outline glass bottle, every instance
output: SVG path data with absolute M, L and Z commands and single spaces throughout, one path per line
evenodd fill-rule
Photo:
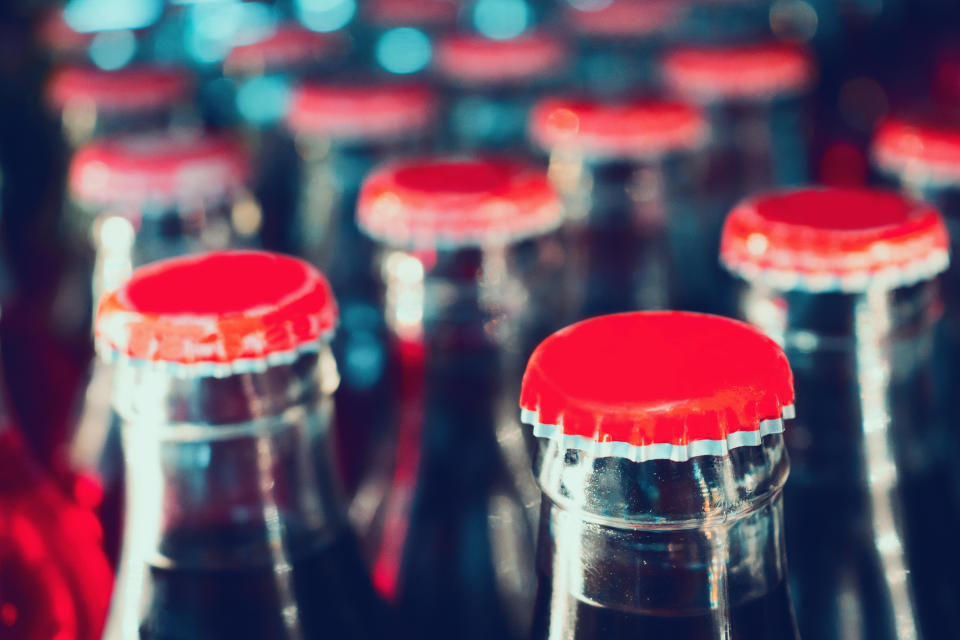
M 318 33 L 292 23 L 283 22 L 266 31 L 267 35 L 254 41 L 234 45 L 222 63 L 223 83 L 214 81 L 208 84 L 207 109 L 227 112 L 215 114 L 214 119 L 220 122 L 238 124 L 255 165 L 254 176 L 254 192 L 264 211 L 263 237 L 266 247 L 287 250 L 291 248 L 287 234 L 297 203 L 298 158 L 294 145 L 282 122 L 288 111 L 294 86 L 303 78 L 331 72 L 347 48 L 347 41 L 339 33 Z M 236 38 L 247 35 L 241 31 Z
M 706 164 L 695 178 L 695 215 L 687 216 L 672 227 L 671 241 L 675 254 L 687 256 L 686 273 L 698 275 L 683 282 L 675 304 L 685 308 L 702 311 L 733 311 L 723 306 L 729 303 L 731 282 L 716 262 L 721 227 L 725 215 L 742 197 L 766 188 L 801 184 L 807 180 L 807 128 L 805 98 L 814 77 L 814 63 L 809 53 L 796 44 L 768 43 L 693 47 L 675 47 L 666 53 L 661 66 L 662 79 L 674 94 L 702 105 L 707 111 L 712 133 Z
M 158 259 L 205 250 L 255 244 L 260 219 L 259 208 L 246 186 L 250 175 L 249 160 L 242 147 L 228 138 L 182 131 L 175 133 L 117 138 L 88 144 L 75 154 L 69 170 L 70 209 L 67 214 L 70 245 L 76 252 L 74 268 L 63 283 L 57 305 L 60 322 L 69 324 L 68 333 L 85 346 L 89 360 L 90 320 L 98 300 L 124 283 L 134 268 Z M 91 361 L 71 432 L 51 442 L 54 465 L 69 482 L 69 489 L 81 503 L 92 500 L 102 519 L 108 552 L 115 562 L 119 548 L 123 503 L 123 483 L 119 428 L 110 407 L 111 365 L 99 360 Z
M 565 201 L 565 227 L 577 281 L 570 287 L 580 299 L 575 304 L 577 318 L 626 310 L 667 308 L 675 286 L 670 281 L 684 274 L 689 256 L 681 253 L 671 258 L 668 231 L 693 214 L 689 196 L 697 169 L 698 153 L 707 144 L 709 132 L 705 115 L 693 105 L 650 99 L 614 101 L 546 99 L 537 103 L 530 115 L 530 134 L 535 144 L 549 152 L 549 174 Z
M 332 393 L 339 381 L 328 343 L 338 315 L 330 287 L 316 269 L 294 258 L 261 252 L 229 251 L 170 259 L 142 268 L 100 304 L 96 331 L 99 354 L 115 362 L 114 407 L 121 419 L 127 482 L 128 526 L 105 638 L 232 638 L 378 638 L 384 619 L 346 519 L 329 453 Z
M 90 512 L 70 501 L 33 458 L 17 426 L 12 423 L 6 408 L 2 406 L 0 421 L 0 636 L 7 640 L 98 640 L 103 627 L 113 580 L 112 570 L 103 551 L 99 523 Z
M 290 228 L 290 245 L 329 276 L 341 308 L 341 325 L 333 347 L 341 368 L 342 382 L 337 395 L 338 444 L 348 489 L 353 489 L 368 462 L 371 444 L 389 419 L 389 408 L 382 400 L 387 391 L 387 332 L 380 306 L 379 280 L 374 267 L 375 244 L 358 230 L 354 211 L 360 184 L 375 164 L 394 156 L 424 151 L 431 145 L 438 115 L 435 92 L 420 84 L 367 79 L 335 82 L 303 81 L 295 87 L 285 123 L 294 141 L 300 159 L 301 187 L 295 218 Z
M 47 103 L 60 120 L 65 139 L 71 148 L 76 148 L 96 138 L 127 134 L 161 131 L 178 122 L 186 122 L 192 117 L 190 101 L 192 90 L 191 77 L 179 68 L 142 64 L 109 71 L 82 64 L 63 64 L 53 69 L 46 88 Z
M 932 327 L 940 311 L 935 276 L 948 266 L 947 234 L 941 215 L 931 206 L 883 190 L 803 189 L 761 194 L 738 205 L 725 222 L 720 255 L 724 265 L 743 280 L 740 314 L 783 345 L 794 369 L 798 397 L 804 399 L 803 409 L 786 440 L 795 471 L 786 490 L 785 517 L 791 581 L 802 635 L 806 640 L 938 638 L 950 636 L 949 612 L 958 599 L 957 582 L 960 560 L 951 542 L 960 528 L 956 513 L 948 507 L 949 484 L 940 463 L 943 433 L 933 419 L 930 367 Z
M 363 182 L 358 207 L 359 228 L 378 241 L 386 316 L 396 360 L 396 398 L 390 434 L 383 438 L 383 449 L 351 504 L 351 517 L 364 539 L 378 591 L 397 604 L 409 638 L 526 638 L 533 595 L 533 543 L 539 496 L 529 468 L 529 450 L 512 408 L 526 346 L 560 316 L 552 310 L 564 252 L 555 231 L 561 220 L 559 201 L 544 172 L 518 162 L 457 157 L 430 157 L 393 162 L 377 169 Z
M 794 396 L 790 366 L 778 345 L 743 323 L 720 317 L 680 312 L 634 312 L 591 318 L 557 332 L 538 346 L 526 367 L 520 397 L 521 415 L 542 442 L 536 466 L 543 497 L 537 565 L 539 581 L 533 639 L 666 638 L 744 640 L 799 639 L 786 580 L 782 489 L 790 468 L 783 440 L 783 419 L 792 417 Z
M 562 2 L 562 21 L 564 28 L 576 38 L 577 52 L 575 79 L 576 88 L 594 97 L 616 98 L 637 93 L 656 84 L 655 65 L 657 54 L 672 31 L 683 19 L 690 6 L 685 1 L 669 0 L 617 0 L 596 3 L 570 2 Z
M 509 40 L 496 40 L 469 34 L 452 34 L 437 42 L 432 68 L 444 87 L 445 98 L 446 128 L 442 145 L 452 150 L 461 151 L 523 152 L 525 148 L 525 129 L 529 110 L 538 96 L 558 87 L 564 78 L 570 55 L 563 41 L 545 33 L 528 33 Z

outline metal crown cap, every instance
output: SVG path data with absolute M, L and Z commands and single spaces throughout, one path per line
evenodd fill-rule
M 638 462 L 659 459 L 682 461 L 701 455 L 723 456 L 732 448 L 759 445 L 764 435 L 783 432 L 783 419 L 793 417 L 793 375 L 783 351 L 773 341 L 745 323 L 716 316 L 682 312 L 634 312 L 591 318 L 558 331 L 539 345 L 528 362 L 522 383 L 520 399 L 522 421 L 532 425 L 537 436 L 558 439 L 564 447 L 584 450 L 596 456 L 622 457 Z
M 800 290 L 810 292 L 860 292 L 874 287 L 893 288 L 907 286 L 933 277 L 948 267 L 948 233 L 940 213 L 933 207 L 894 192 L 872 189 L 808 188 L 764 194 L 742 202 L 727 217 L 722 234 L 720 259 L 727 269 L 748 280 L 763 283 L 779 290 Z
M 293 362 L 300 354 L 317 349 L 322 339 L 334 330 L 338 309 L 328 282 L 318 270 L 300 259 L 259 251 L 226 251 L 160 261 L 136 270 L 123 286 L 106 296 L 100 303 L 96 321 L 96 340 L 99 353 L 105 358 L 132 361 L 139 365 L 153 367 L 179 377 L 223 377 Z
M 294 89 L 286 124 L 295 133 L 338 140 L 367 140 L 390 139 L 421 133 L 434 122 L 437 109 L 435 93 L 427 86 L 410 83 L 339 84 L 303 82 Z
M 109 71 L 90 66 L 74 65 L 64 65 L 54 71 L 46 87 L 47 101 L 54 107 L 60 109 L 78 101 L 88 101 L 96 109 L 105 111 L 129 112 L 168 108 L 186 99 L 192 88 L 191 78 L 186 71 L 174 68 L 140 65 Z
M 549 76 L 558 72 L 567 61 L 569 52 L 560 39 L 542 33 L 524 35 L 508 40 L 495 40 L 476 35 L 456 34 L 441 39 L 436 46 L 434 62 L 436 68 L 442 75 L 464 84 L 473 85 L 501 85 L 526 81 L 538 76 Z
M 802 92 L 813 82 L 816 66 L 810 53 L 798 45 L 773 42 L 763 44 L 691 47 L 680 47 L 668 52 L 662 63 L 662 73 L 668 86 L 677 92 L 693 99 L 706 101 L 752 99 L 768 99 Z
M 617 103 L 588 100 L 568 100 L 548 98 L 535 105 L 530 116 L 530 136 L 540 146 L 547 149 L 567 147 L 595 157 L 656 157 L 680 150 L 696 148 L 706 141 L 709 129 L 706 118 L 699 108 L 684 103 L 656 100 L 637 100 Z
M 882 123 L 875 134 L 871 151 L 875 164 L 885 171 L 924 183 L 949 185 L 960 183 L 960 118 L 941 112 L 901 118 L 889 118 Z
M 139 213 L 147 206 L 166 207 L 215 203 L 242 189 L 250 174 L 250 159 L 242 146 L 228 138 L 185 132 L 137 135 L 93 142 L 81 148 L 74 156 L 69 167 L 68 184 L 73 196 L 84 206 L 130 208 Z
M 485 245 L 491 242 L 512 242 L 552 230 L 562 222 L 560 201 L 544 170 L 507 159 L 450 157 L 427 157 L 403 160 L 384 165 L 370 174 L 362 185 L 357 210 L 359 226 L 369 235 L 388 244 L 414 248 L 429 248 Z
M 223 63 L 226 71 L 230 73 L 253 75 L 304 65 L 327 57 L 334 53 L 341 43 L 340 38 L 335 34 L 313 32 L 292 22 L 276 26 L 275 30 L 266 37 L 256 42 L 233 46 Z
M 689 10 L 689 4 L 682 0 L 615 0 L 598 8 L 579 8 L 567 5 L 564 15 L 565 21 L 573 31 L 583 35 L 600 38 L 641 38 L 654 35 L 679 23 Z

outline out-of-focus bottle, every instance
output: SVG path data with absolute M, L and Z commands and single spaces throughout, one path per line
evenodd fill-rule
M 543 497 L 537 565 L 539 579 L 533 639 L 658 638 L 764 640 L 799 639 L 787 585 L 782 490 L 790 468 L 783 440 L 783 419 L 792 417 L 794 396 L 791 372 L 783 351 L 772 341 L 743 323 L 720 317 L 679 312 L 637 312 L 593 318 L 565 328 L 544 341 L 533 354 L 524 375 L 520 399 L 523 419 L 543 441 L 536 466 Z
M 939 638 L 952 634 L 949 611 L 955 606 L 960 558 L 952 543 L 959 529 L 957 514 L 949 504 L 950 487 L 943 463 L 943 433 L 933 417 L 930 367 L 932 327 L 940 311 L 935 276 L 948 267 L 947 232 L 940 214 L 933 207 L 891 192 L 877 190 L 805 189 L 758 195 L 735 208 L 725 223 L 720 256 L 725 266 L 743 279 L 740 314 L 783 345 L 794 369 L 798 397 L 805 399 L 796 424 L 786 438 L 794 469 L 786 494 L 786 525 L 791 584 L 803 637 L 809 640 Z
M 72 244 L 79 253 L 74 270 L 68 276 L 58 300 L 58 316 L 69 325 L 69 333 L 87 344 L 90 340 L 90 319 L 97 301 L 124 283 L 135 267 L 161 258 L 237 245 L 255 244 L 260 217 L 259 208 L 246 187 L 250 172 L 248 157 L 237 143 L 225 138 L 182 132 L 171 134 L 125 137 L 91 143 L 76 153 L 70 166 L 69 183 L 72 205 L 68 214 Z M 120 435 L 110 404 L 112 369 L 106 362 L 93 361 L 72 434 L 62 439 L 52 453 L 55 465 L 63 470 L 80 502 L 93 501 L 103 520 L 107 549 L 114 560 L 119 546 L 123 499 Z
M 4 406 L 0 408 L 0 637 L 9 640 L 99 640 L 107 610 L 113 577 L 101 545 L 101 528 L 91 513 L 70 501 L 32 457 L 19 431 Z
M 295 88 L 286 123 L 296 145 L 301 163 L 301 190 L 295 218 L 290 228 L 290 243 L 303 256 L 326 272 L 336 293 L 341 311 L 341 325 L 333 347 L 341 368 L 342 383 L 337 394 L 338 442 L 347 488 L 354 488 L 370 453 L 370 445 L 389 418 L 389 405 L 382 400 L 387 393 L 387 333 L 380 307 L 380 279 L 374 269 L 375 244 L 358 230 L 354 209 L 361 182 L 375 164 L 393 156 L 424 151 L 432 142 L 437 122 L 437 101 L 434 92 L 424 85 L 370 80 L 349 82 L 302 82 Z
M 47 85 L 47 103 L 61 121 L 65 139 L 71 147 L 78 147 L 94 138 L 164 130 L 179 122 L 185 122 L 192 118 L 190 99 L 192 91 L 190 76 L 184 71 L 176 68 L 140 65 L 109 71 L 86 65 L 70 64 L 54 69 Z
M 289 109 L 294 86 L 302 78 L 332 72 L 337 61 L 342 61 L 349 44 L 340 33 L 318 33 L 292 23 L 281 23 L 257 41 L 234 46 L 223 62 L 224 79 L 228 86 L 211 83 L 214 88 L 207 97 L 208 110 L 223 110 L 214 117 L 225 122 L 238 123 L 255 164 L 254 191 L 264 211 L 263 239 L 266 246 L 289 251 L 291 247 L 287 233 L 294 215 L 297 199 L 298 158 L 294 145 L 283 126 L 283 120 Z
M 433 55 L 433 48 L 438 38 L 455 27 L 461 4 L 458 0 L 372 0 L 361 4 L 360 20 L 356 21 L 363 58 L 374 68 L 389 74 L 406 75 L 415 74 L 427 68 Z
M 439 40 L 435 49 L 433 68 L 445 88 L 446 129 L 442 146 L 457 151 L 524 152 L 526 139 L 525 134 L 529 110 L 535 100 L 546 92 L 559 87 L 568 71 L 569 53 L 563 41 L 546 33 L 528 33 L 509 40 L 495 40 L 478 35 L 454 34 Z
M 633 94 L 655 85 L 657 79 L 655 65 L 657 53 L 678 23 L 684 18 L 689 6 L 684 0 L 614 0 L 610 2 L 578 2 L 574 0 L 563 3 L 563 21 L 565 29 L 575 37 L 577 42 L 576 88 L 593 96 L 616 97 Z
M 394 162 L 375 170 L 364 183 L 358 206 L 359 227 L 379 242 L 386 317 L 398 362 L 396 385 L 399 393 L 391 434 L 383 439 L 383 451 L 351 504 L 351 517 L 365 539 L 377 590 L 397 603 L 409 638 L 526 638 L 533 599 L 533 544 L 539 497 L 529 466 L 529 451 L 513 409 L 525 346 L 544 321 L 559 318 L 553 310 L 563 252 L 555 231 L 561 220 L 559 200 L 543 171 L 513 161 L 434 157 Z
M 805 99 L 814 75 L 814 63 L 806 49 L 790 44 L 768 43 L 763 44 L 673 48 L 662 61 L 663 80 L 673 93 L 704 106 L 708 113 L 712 133 L 708 165 L 698 178 L 695 191 L 697 213 L 674 238 L 674 249 L 687 257 L 686 281 L 679 284 L 677 306 L 695 310 L 728 311 L 730 281 L 716 262 L 721 227 L 724 217 L 737 201 L 751 193 L 774 186 L 802 184 L 807 178 L 807 127 Z
M 332 394 L 339 380 L 328 342 L 336 321 L 336 305 L 326 280 L 316 269 L 296 259 L 268 253 L 233 251 L 170 259 L 144 267 L 101 303 L 96 328 L 99 353 L 115 363 L 114 407 L 121 417 L 128 492 L 123 552 L 105 638 L 381 638 L 385 621 L 346 519 L 329 453 Z
M 699 162 L 697 153 L 708 143 L 708 126 L 705 114 L 696 107 L 681 103 L 648 99 L 617 102 L 551 99 L 540 101 L 531 112 L 530 133 L 535 143 L 549 152 L 549 175 L 565 200 L 566 229 L 574 274 L 570 295 L 577 298 L 573 308 L 578 318 L 627 310 L 664 308 L 670 304 L 672 271 L 681 277 L 690 257 L 679 248 L 677 269 L 670 268 L 669 229 L 681 234 L 697 214 L 689 194 L 693 191 Z

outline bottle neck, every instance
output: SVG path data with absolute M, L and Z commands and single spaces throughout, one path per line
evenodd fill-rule
M 331 543 L 344 532 L 344 512 L 331 454 L 329 431 L 336 372 L 327 344 L 317 353 L 303 355 L 291 365 L 275 366 L 260 372 L 228 376 L 184 379 L 123 362 L 116 364 L 114 406 L 121 419 L 126 470 L 126 527 L 115 602 L 109 627 L 124 637 L 135 637 L 141 603 L 139 590 L 152 569 L 182 570 L 253 569 L 290 566 L 292 558 Z
M 492 244 L 481 248 L 467 247 L 449 250 L 409 251 L 388 249 L 381 252 L 379 263 L 383 286 L 385 315 L 388 328 L 400 340 L 424 340 L 433 353 L 458 350 L 496 350 L 515 355 L 527 346 L 528 336 L 549 318 L 557 319 L 560 296 L 550 287 L 562 270 L 564 256 L 559 234 L 551 234 L 510 244 Z
M 535 622 L 538 638 L 593 638 L 591 627 L 602 620 L 632 636 L 671 630 L 676 637 L 717 638 L 746 637 L 752 623 L 737 613 L 755 606 L 774 607 L 760 638 L 795 638 L 792 611 L 784 585 L 785 559 L 780 495 L 789 466 L 780 434 L 766 436 L 760 446 L 734 449 L 725 456 L 702 456 L 683 463 L 664 460 L 635 463 L 621 458 L 594 458 L 581 451 L 563 449 L 551 439 L 541 449 L 538 478 L 545 494 L 538 551 L 540 585 Z

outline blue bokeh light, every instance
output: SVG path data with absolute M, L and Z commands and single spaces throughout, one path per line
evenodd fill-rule
M 213 63 L 223 60 L 234 45 L 256 42 L 270 35 L 276 27 L 277 18 L 268 6 L 255 3 L 222 2 L 209 4 L 200 4 L 190 7 L 185 33 L 185 45 L 191 58 L 200 63 Z
M 237 109 L 241 117 L 246 121 L 253 124 L 264 125 L 279 121 L 286 113 L 288 107 L 290 95 L 290 83 L 287 77 L 280 75 L 251 78 L 238 87 L 236 97 Z
M 378 64 L 387 71 L 396 74 L 410 74 L 423 70 L 430 62 L 432 55 L 432 48 L 430 40 L 422 31 L 407 27 L 401 27 L 388 30 L 382 34 L 376 45 L 375 54 Z
M 69 0 L 64 8 L 64 20 L 74 31 L 82 33 L 129 29 L 138 29 L 150 26 L 159 20 L 163 10 L 163 0 Z
M 356 0 L 294 0 L 295 9 L 298 20 L 307 28 L 318 32 L 331 32 L 345 27 L 353 17 L 356 11 Z
M 472 18 L 475 28 L 482 34 L 490 38 L 503 40 L 516 37 L 523 33 L 530 25 L 531 19 L 531 9 L 525 0 L 477 0 L 473 8 Z
M 130 30 L 118 30 L 98 33 L 89 46 L 88 53 L 90 58 L 97 67 L 110 71 L 122 68 L 132 60 L 136 51 L 136 38 Z

